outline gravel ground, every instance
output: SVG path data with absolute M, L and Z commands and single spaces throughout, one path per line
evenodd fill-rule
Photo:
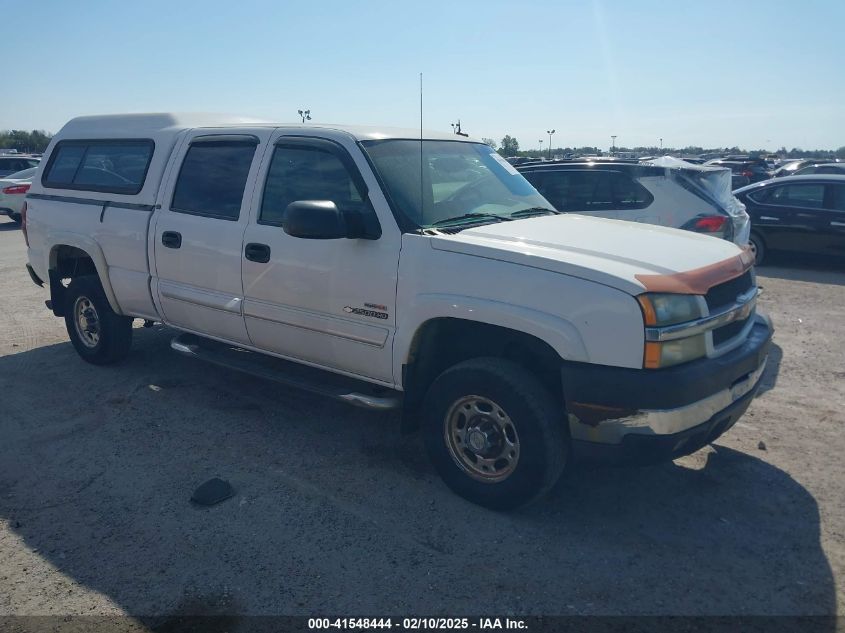
M 293 614 L 841 614 L 845 588 L 845 434 L 845 272 L 815 267 L 765 267 L 759 271 L 762 307 L 772 315 L 777 331 L 763 390 L 739 424 L 712 446 L 672 463 L 638 469 L 584 468 L 571 472 L 544 502 L 504 515 L 473 506 L 450 493 L 426 462 L 418 436 L 399 436 L 395 416 L 358 410 L 175 355 L 168 348 L 171 332 L 161 327 L 137 330 L 130 359 L 116 367 L 100 368 L 81 362 L 68 342 L 63 323 L 44 308 L 45 295 L 26 275 L 24 242 L 14 225 L 0 221 L 0 558 L 0 615 L 124 614 L 162 617 L 188 613 Z M 236 497 L 211 508 L 194 508 L 188 500 L 196 486 L 214 475 L 233 482 Z

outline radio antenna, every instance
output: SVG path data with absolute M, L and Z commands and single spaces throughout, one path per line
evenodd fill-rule
M 420 83 L 420 214 L 421 224 L 424 224 L 424 181 L 423 177 L 424 173 L 423 164 L 423 74 L 421 71 L 419 79 Z

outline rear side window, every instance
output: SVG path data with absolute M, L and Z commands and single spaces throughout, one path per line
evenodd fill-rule
M 242 141 L 195 141 L 190 147 L 183 161 L 176 184 L 171 207 L 172 211 L 233 221 L 239 218 L 246 182 L 255 151 L 257 141 L 246 140 Z
M 142 189 L 154 149 L 153 140 L 102 140 L 74 141 L 60 141 L 52 153 L 47 167 L 42 178 L 42 183 L 45 187 L 125 194 L 136 194 Z
M 824 197 L 824 185 L 820 184 L 795 184 L 777 187 L 766 197 L 765 201 L 767 204 L 807 208 L 822 208 Z
M 315 200 L 332 200 L 341 211 L 361 211 L 364 206 L 364 201 L 349 172 L 341 161 L 335 154 L 314 148 L 277 147 L 274 152 L 266 181 L 259 219 L 259 223 L 277 225 L 281 225 L 283 213 L 289 204 L 296 201 Z
M 9 158 L 0 158 L 0 170 L 7 172 L 18 172 L 38 165 L 38 161 L 31 159 Z
M 641 185 L 627 175 L 617 172 L 595 171 L 572 171 L 546 172 L 530 180 L 536 182 L 539 192 L 559 210 L 566 212 L 640 209 L 649 206 L 653 200 L 653 196 Z
M 845 185 L 840 185 L 828 185 L 832 188 L 831 195 L 832 195 L 831 204 L 832 209 L 840 211 L 845 211 Z

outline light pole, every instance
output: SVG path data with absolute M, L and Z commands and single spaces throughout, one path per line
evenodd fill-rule
M 540 158 L 542 158 L 542 147 L 543 139 L 539 139 L 538 142 L 540 154 Z
M 611 151 L 611 155 L 615 155 L 615 140 L 617 137 L 617 135 L 611 135 L 612 143 Z
M 662 155 L 663 149 L 663 137 L 659 138 L 660 148 L 660 152 Z
M 297 111 L 301 118 L 303 123 L 307 120 L 311 120 L 310 111 L 311 110 L 303 110 L 301 109 Z
M 552 136 L 556 131 L 555 129 L 550 129 L 552 130 L 547 130 L 547 133 L 549 136 L 548 157 L 550 161 L 551 159 Z

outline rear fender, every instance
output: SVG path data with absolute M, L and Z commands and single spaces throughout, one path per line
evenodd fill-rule
M 48 243 L 52 244 L 46 262 L 48 271 L 56 269 L 59 250 L 61 246 L 70 246 L 82 250 L 90 257 L 93 262 L 105 294 L 112 309 L 118 314 L 123 314 L 112 287 L 108 273 L 108 265 L 102 250 L 98 243 L 94 239 L 81 234 L 69 232 L 50 232 L 47 236 Z

